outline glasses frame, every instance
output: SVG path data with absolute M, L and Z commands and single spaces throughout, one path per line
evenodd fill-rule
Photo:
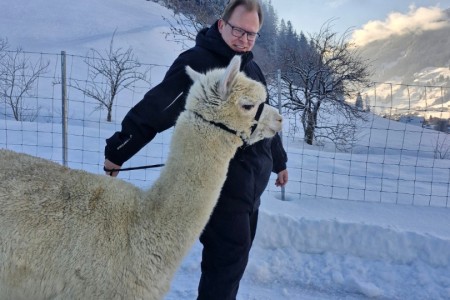
M 243 29 L 239 27 L 235 26 L 234 26 L 227 21 L 224 20 L 225 24 L 230 26 L 231 30 L 231 33 L 234 37 L 241 38 L 245 35 L 247 35 L 247 40 L 250 41 L 255 41 L 259 36 L 260 38 L 260 33 L 258 32 L 250 32 Z

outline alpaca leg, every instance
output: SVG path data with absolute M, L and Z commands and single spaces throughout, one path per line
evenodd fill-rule
M 255 235 L 258 212 L 252 214 L 244 213 L 225 213 L 215 211 L 204 231 L 200 239 L 204 247 L 202 255 L 202 274 L 199 285 L 199 293 L 198 300 L 208 299 L 227 300 L 232 300 L 236 299 L 240 281 L 247 265 L 249 252 Z

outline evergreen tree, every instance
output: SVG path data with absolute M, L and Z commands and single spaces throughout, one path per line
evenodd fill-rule
M 355 107 L 360 110 L 363 110 L 363 102 L 362 97 L 359 91 L 357 94 L 356 102 L 355 103 Z
M 260 37 L 257 41 L 253 50 L 255 57 L 264 73 L 267 74 L 273 73 L 277 66 L 276 60 L 277 46 L 276 47 L 278 31 L 277 30 L 278 21 L 278 17 L 270 1 L 268 2 L 262 2 L 262 8 L 264 19 L 262 28 L 260 30 Z
M 278 17 L 270 1 L 268 2 L 263 2 L 262 7 L 264 18 L 263 25 L 260 31 L 261 36 L 258 40 L 258 45 L 263 48 L 267 50 L 270 55 L 275 55 L 276 51 L 277 27 L 278 21 Z

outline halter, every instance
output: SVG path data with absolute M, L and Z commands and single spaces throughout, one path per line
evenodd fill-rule
M 237 131 L 230 128 L 224 124 L 208 120 L 198 113 L 193 111 L 190 112 L 192 112 L 198 117 L 204 121 L 213 125 L 234 135 L 238 136 L 243 142 L 245 147 L 247 145 L 245 140 L 243 138 Z M 109 172 L 111 176 L 113 172 L 120 171 L 126 171 L 143 169 L 161 167 L 165 165 L 163 164 L 158 164 L 154 165 L 149 165 L 137 167 L 124 168 L 120 169 L 108 169 L 105 167 L 103 168 L 105 172 Z M 255 116 L 255 121 L 259 121 L 259 119 L 261 115 L 264 108 L 264 103 L 263 103 L 259 105 L 257 112 Z M 251 135 L 255 131 L 257 127 L 257 123 L 255 123 L 251 128 Z
M 204 121 L 215 126 L 228 132 L 239 137 L 240 137 L 244 144 L 246 144 L 246 142 L 242 136 L 243 135 L 239 134 L 236 130 L 230 128 L 224 124 L 213 121 L 208 120 L 206 119 L 200 114 L 194 111 L 190 111 L 192 112 L 198 117 Z M 257 112 L 255 115 L 255 121 L 259 121 L 259 119 L 261 115 L 264 108 L 264 103 L 263 103 L 259 105 Z M 258 124 L 255 122 L 256 123 L 252 125 L 251 130 L 251 135 L 256 129 Z

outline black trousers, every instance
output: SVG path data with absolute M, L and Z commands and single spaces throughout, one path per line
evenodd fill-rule
M 203 245 L 201 268 L 202 272 L 198 289 L 198 300 L 235 300 L 238 290 L 240 281 L 247 265 L 249 254 L 256 231 L 258 216 L 258 211 L 251 213 L 230 213 L 218 212 L 214 211 L 199 240 Z

